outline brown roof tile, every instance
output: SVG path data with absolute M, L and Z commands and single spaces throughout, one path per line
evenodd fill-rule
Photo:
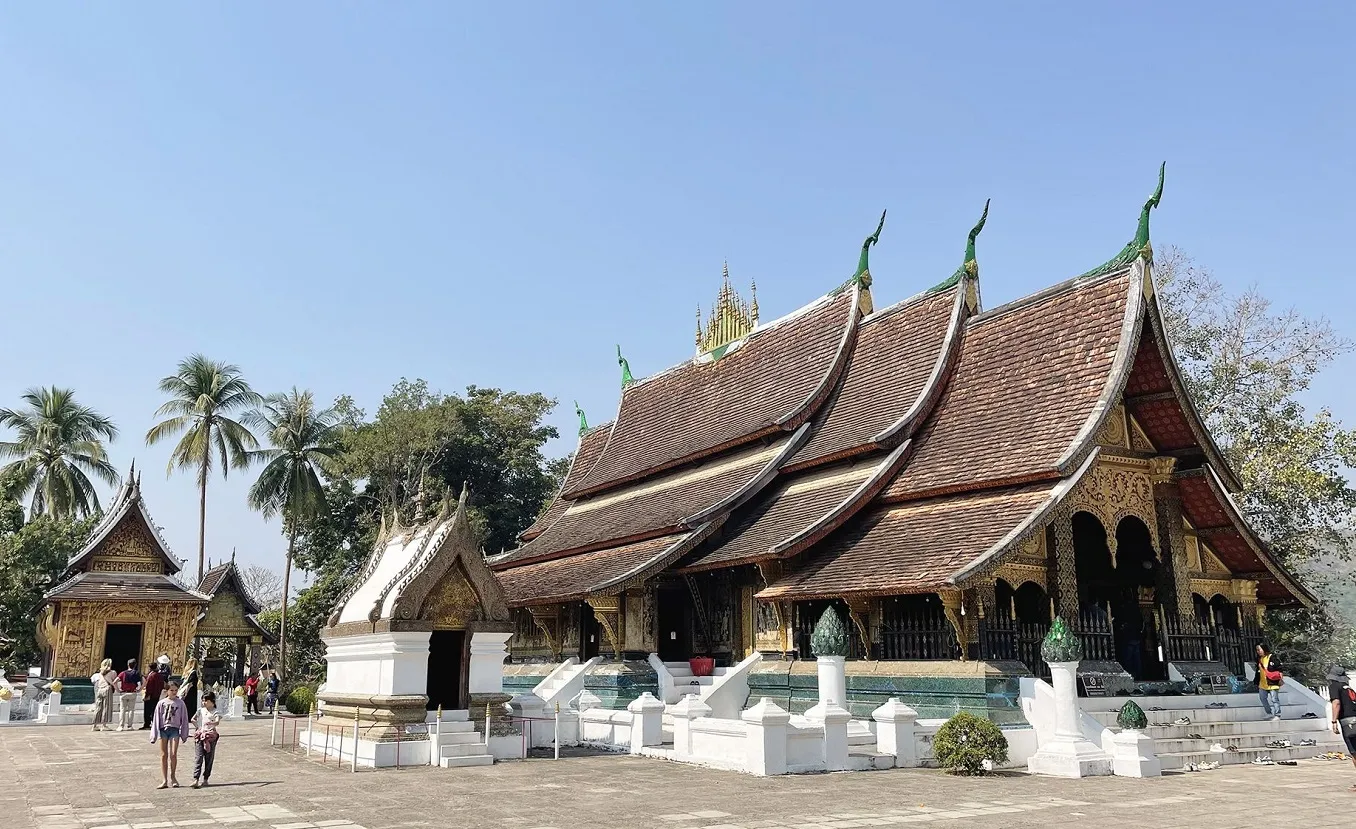
M 55 587 L 44 597 L 46 601 L 69 601 L 84 600 L 126 602 L 182 602 L 205 603 L 207 598 L 187 589 L 172 578 L 161 574 L 136 574 L 93 572 L 81 572 Z
M 971 319 L 965 331 L 958 366 L 928 424 L 920 431 L 915 456 L 886 491 L 886 498 L 908 498 L 990 482 L 1010 481 L 1058 473 L 1057 466 L 1093 413 L 1110 380 L 1130 296 L 1130 273 L 1122 272 L 1113 276 L 1078 282 Z
M 855 466 L 834 466 L 787 478 L 764 494 L 747 512 L 726 524 L 720 538 L 703 546 L 685 568 L 706 569 L 768 556 L 774 547 L 815 523 L 844 501 L 866 481 L 876 467 L 875 463 L 862 463 Z
M 790 467 L 811 463 L 866 444 L 908 414 L 923 393 L 940 355 L 951 327 L 957 299 L 962 285 L 951 289 L 922 296 L 876 314 L 863 321 L 839 392 L 835 395 L 824 421 L 816 430 L 807 444 L 791 459 Z
M 741 345 L 717 360 L 695 360 L 626 387 L 605 448 L 585 480 L 563 492 L 566 497 L 597 491 L 683 462 L 687 459 L 779 430 L 795 428 L 826 397 L 845 363 L 857 321 L 857 291 L 854 287 L 823 299 L 804 310 L 751 334 Z
M 601 546 L 642 535 L 670 531 L 685 527 L 689 519 L 730 497 L 755 480 L 788 444 L 786 438 L 773 444 L 742 449 L 704 462 L 694 467 L 675 470 L 613 492 L 575 501 L 549 527 L 533 540 L 491 563 L 497 570 L 516 562 L 533 560 L 571 550 Z
M 522 566 L 496 573 L 510 605 L 517 606 L 563 601 L 582 598 L 597 588 L 644 567 L 687 536 L 687 533 L 677 533 L 628 544 Z
M 1056 488 L 1054 482 L 1003 490 L 964 494 L 871 509 L 834 534 L 801 565 L 758 593 L 760 599 L 798 600 L 830 596 L 891 595 L 931 591 L 943 586 L 959 570 L 986 553 L 1043 504 Z
M 606 443 L 611 424 L 603 424 L 585 433 L 580 439 L 569 469 L 561 488 L 561 492 L 568 491 L 576 486 L 588 473 L 597 459 Z M 526 542 L 538 536 L 568 508 L 571 502 L 557 494 L 547 510 L 534 521 L 532 525 L 521 533 L 519 537 L 521 541 Z

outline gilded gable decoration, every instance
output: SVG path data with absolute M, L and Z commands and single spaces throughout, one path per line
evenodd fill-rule
M 751 283 L 751 298 L 747 301 L 736 292 L 731 285 L 727 262 L 723 267 L 722 286 L 703 326 L 699 304 L 697 311 L 697 322 L 696 345 L 698 355 L 709 353 L 728 345 L 749 335 L 757 326 L 759 313 L 756 292 L 756 283 Z

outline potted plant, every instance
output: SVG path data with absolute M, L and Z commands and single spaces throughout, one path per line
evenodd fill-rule
M 697 656 L 689 659 L 689 666 L 694 677 L 703 677 L 712 675 L 715 665 L 715 659 L 709 656 Z

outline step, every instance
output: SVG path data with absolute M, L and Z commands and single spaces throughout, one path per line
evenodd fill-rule
M 1164 770 L 1180 769 L 1191 763 L 1218 762 L 1222 765 L 1232 765 L 1249 764 L 1257 756 L 1269 756 L 1274 760 L 1297 760 L 1310 758 L 1331 749 L 1321 747 L 1296 747 L 1286 749 L 1260 748 L 1241 749 L 1237 753 L 1188 752 L 1159 753 L 1158 758 Z
M 470 744 L 479 745 L 484 745 L 483 738 L 478 732 L 472 731 L 464 732 L 443 733 L 439 739 L 441 745 L 466 745 Z
M 1258 706 L 1247 708 L 1228 708 L 1218 709 L 1196 708 L 1184 708 L 1156 711 L 1145 708 L 1144 712 L 1150 723 L 1156 725 L 1171 725 L 1175 719 L 1184 715 L 1188 717 L 1194 722 L 1256 722 L 1269 720 L 1270 716 Z M 1092 711 L 1088 713 L 1105 726 L 1115 725 L 1118 712 L 1110 711 Z M 1299 720 L 1303 711 L 1296 711 L 1295 716 L 1285 717 L 1283 709 L 1283 720 Z
M 1213 737 L 1203 735 L 1203 739 L 1193 739 L 1185 737 L 1161 738 L 1154 738 L 1155 749 L 1159 754 L 1208 751 L 1211 744 L 1216 743 L 1226 746 L 1232 744 L 1239 748 L 1266 748 L 1269 742 L 1288 739 L 1297 747 L 1300 740 L 1305 738 L 1297 738 L 1289 733 L 1260 733 L 1244 735 L 1225 735 Z M 1319 748 L 1324 744 L 1319 741 Z
M 487 754 L 482 755 L 455 757 L 445 757 L 441 759 L 439 765 L 444 768 L 493 765 L 494 761 L 494 756 Z
M 452 734 L 465 733 L 471 733 L 475 732 L 475 724 L 467 720 L 452 720 L 444 719 L 440 724 L 436 725 L 437 733 L 444 736 Z
M 1323 735 L 1330 732 L 1326 722 L 1320 719 L 1311 720 L 1283 720 L 1275 722 L 1268 720 L 1236 722 L 1205 722 L 1179 726 L 1172 725 L 1162 726 L 1150 726 L 1145 732 L 1154 739 L 1173 739 L 1186 738 L 1188 734 L 1196 733 L 1206 737 L 1282 733 L 1288 735 L 1303 735 L 1299 738 L 1312 737 L 1322 740 Z
M 851 770 L 858 771 L 877 769 L 889 769 L 895 766 L 896 758 L 892 755 L 884 754 L 871 750 L 856 748 L 849 748 L 849 766 Z
M 471 756 L 488 754 L 487 748 L 484 743 L 478 743 L 452 744 L 443 744 L 440 748 L 440 755 L 442 758 Z

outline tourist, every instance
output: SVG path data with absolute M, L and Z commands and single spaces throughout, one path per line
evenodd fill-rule
M 134 729 L 134 713 L 136 694 L 142 689 L 143 677 L 137 669 L 137 659 L 129 659 L 125 670 L 117 675 L 117 680 L 119 687 L 119 711 L 120 721 L 117 731 L 129 731 Z
M 167 673 L 160 670 L 161 665 L 157 665 L 146 677 L 142 685 L 143 693 L 143 723 L 142 730 L 151 730 L 157 704 L 160 700 L 165 687 Z
M 109 723 L 112 711 L 115 684 L 117 680 L 117 676 L 112 669 L 112 659 L 105 658 L 102 662 L 99 671 L 90 677 L 95 696 L 93 730 L 98 731 L 102 730 L 106 731 L 111 730 Z
M 270 715 L 272 715 L 279 700 L 280 680 L 276 671 L 270 669 L 267 678 L 267 685 L 266 706 Z
M 215 746 L 219 735 L 217 729 L 222 717 L 216 709 L 216 693 L 207 690 L 202 696 L 202 706 L 196 713 L 194 718 L 197 730 L 195 736 L 196 755 L 192 788 L 206 787 L 211 776 L 215 755 Z
M 1266 644 L 1258 644 L 1256 648 L 1257 659 L 1255 668 L 1260 700 L 1264 710 L 1272 720 L 1280 720 L 1281 709 L 1280 705 L 1279 690 L 1283 682 L 1280 662 L 1271 652 Z
M 258 691 L 260 679 L 257 673 L 252 672 L 247 678 L 244 685 L 246 696 L 246 713 L 258 715 L 260 714 Z
M 1329 683 L 1329 695 L 1331 702 L 1331 719 L 1333 731 L 1343 738 L 1353 765 L 1356 765 L 1356 692 L 1346 671 L 1340 664 L 1330 666 L 1326 677 Z M 1356 792 L 1356 784 L 1352 784 L 1351 790 Z
M 183 701 L 178 695 L 179 686 L 177 681 L 171 680 L 165 685 L 165 696 L 156 703 L 153 713 L 152 742 L 160 745 L 161 755 L 162 783 L 156 788 L 180 787 L 177 778 L 177 758 L 179 745 L 187 740 L 189 723 L 187 711 Z
M 182 678 L 181 695 L 184 699 L 187 710 L 196 713 L 198 700 L 200 680 L 195 658 L 190 658 L 185 665 Z

